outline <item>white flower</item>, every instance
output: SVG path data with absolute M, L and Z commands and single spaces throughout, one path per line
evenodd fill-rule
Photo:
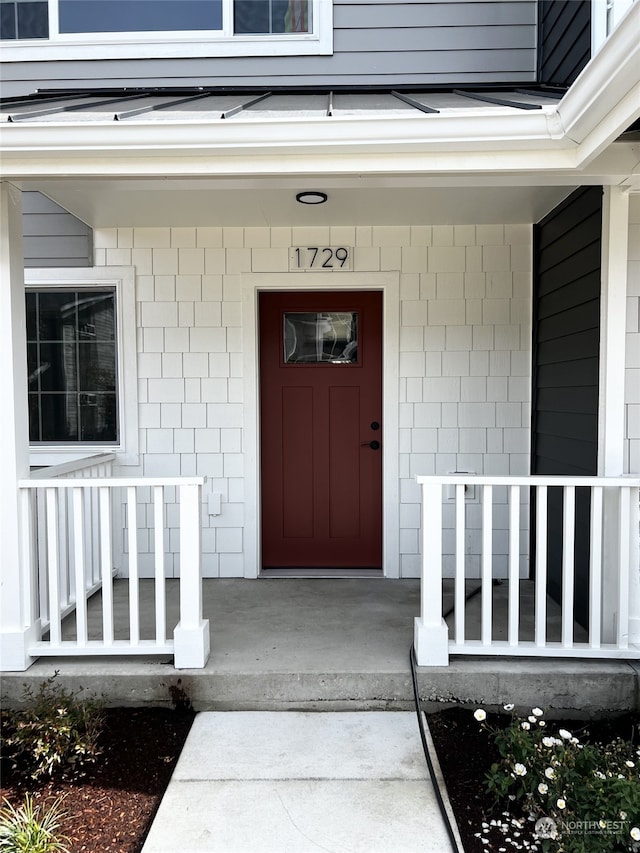
M 549 767 L 545 769 L 545 777 L 549 779 L 554 779 L 556 775 L 555 770 L 551 767 Z
M 537 721 L 536 717 L 531 715 L 531 716 L 528 717 L 528 721 L 531 723 L 536 723 Z
M 486 718 L 486 712 L 482 709 L 477 709 L 474 713 L 474 718 L 479 722 L 483 722 Z
M 630 829 L 630 834 L 631 838 L 635 841 L 639 841 L 640 839 L 640 828 L 636 827 L 632 827 L 631 831 Z
M 627 814 L 625 811 L 620 811 L 619 816 L 622 821 L 626 820 L 628 815 Z
M 530 723 L 526 721 L 525 721 L 521 723 L 521 728 L 524 730 L 529 730 L 530 728 Z
M 560 737 L 567 740 L 571 740 L 572 736 L 570 732 L 569 732 L 565 729 L 560 729 L 559 731 Z
M 552 747 L 554 744 L 554 738 L 552 737 L 546 736 L 542 738 L 542 742 L 544 746 L 548 747 Z
M 606 778 L 605 774 L 600 771 L 594 771 L 594 776 L 595 776 L 600 779 L 605 780 Z
M 559 809 L 563 810 L 566 806 L 566 802 L 563 798 L 559 798 L 556 804 Z
M 548 786 L 544 783 L 540 783 L 538 786 L 538 792 L 543 795 L 547 794 L 548 792 Z
M 536 707 L 532 709 L 532 714 L 537 717 L 539 717 L 543 715 L 543 713 L 542 709 Z
M 634 762 L 630 760 L 628 760 L 625 762 L 627 767 L 632 768 L 635 766 Z
M 514 705 L 513 703 L 508 703 L 503 706 L 504 710 L 509 712 L 513 710 L 515 706 Z
M 539 720 L 539 726 L 542 727 L 546 726 L 546 722 L 543 720 Z
M 527 772 L 526 766 L 520 763 L 516 763 L 514 766 L 514 771 L 515 775 L 520 776 L 524 776 L 528 773 Z

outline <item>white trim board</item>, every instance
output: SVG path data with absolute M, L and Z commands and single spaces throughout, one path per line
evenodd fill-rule
M 383 418 L 384 430 L 383 453 L 383 573 L 386 578 L 400 577 L 399 538 L 399 448 L 398 443 L 399 389 L 399 272 L 344 273 L 286 273 L 246 274 L 242 276 L 244 409 L 245 503 L 244 577 L 256 579 L 260 570 L 260 455 L 258 357 L 258 292 L 269 290 L 381 290 L 383 294 Z

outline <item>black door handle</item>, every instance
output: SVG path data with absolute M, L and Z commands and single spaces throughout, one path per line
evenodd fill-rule
M 366 446 L 373 450 L 378 450 L 380 447 L 380 442 L 376 440 L 373 440 L 369 442 L 365 442 L 361 443 L 361 446 Z

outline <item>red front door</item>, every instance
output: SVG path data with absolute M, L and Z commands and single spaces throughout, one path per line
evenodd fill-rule
M 280 292 L 259 294 L 260 323 L 262 568 L 381 568 L 382 560 L 382 296 L 380 292 Z

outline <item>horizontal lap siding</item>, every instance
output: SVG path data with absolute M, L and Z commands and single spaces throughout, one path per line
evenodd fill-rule
M 553 85 L 570 86 L 590 59 L 591 51 L 591 0 L 540 0 L 539 4 L 538 63 L 538 74 L 539 82 Z
M 532 470 L 533 474 L 593 476 L 597 473 L 601 262 L 602 188 L 592 187 L 577 190 L 534 228 L 534 277 Z M 575 583 L 574 613 L 576 620 L 587 628 L 588 622 L 590 498 L 580 489 L 576 500 Z M 548 511 L 548 592 L 559 602 L 562 595 L 562 536 L 563 497 L 560 489 L 550 489 Z
M 405 3 L 383 2 L 334 2 L 334 52 L 332 56 L 284 57 L 215 57 L 215 45 L 210 58 L 113 60 L 18 63 L 2 65 L 3 94 L 7 96 L 32 91 L 37 87 L 146 86 L 210 86 L 391 85 L 434 84 L 438 85 L 531 82 L 535 80 L 536 56 L 536 0 L 515 0 Z
M 574 473 L 595 474 L 597 467 L 597 415 L 599 370 L 601 189 L 597 187 L 577 191 L 535 229 L 536 284 L 534 338 L 535 385 L 534 398 L 533 473 L 570 473 L 557 468 L 570 461 Z M 577 449 L 568 455 L 565 442 L 570 423 Z
M 83 267 L 92 266 L 93 260 L 92 229 L 84 223 L 38 192 L 24 192 L 22 196 L 23 200 L 23 224 L 25 267 Z

